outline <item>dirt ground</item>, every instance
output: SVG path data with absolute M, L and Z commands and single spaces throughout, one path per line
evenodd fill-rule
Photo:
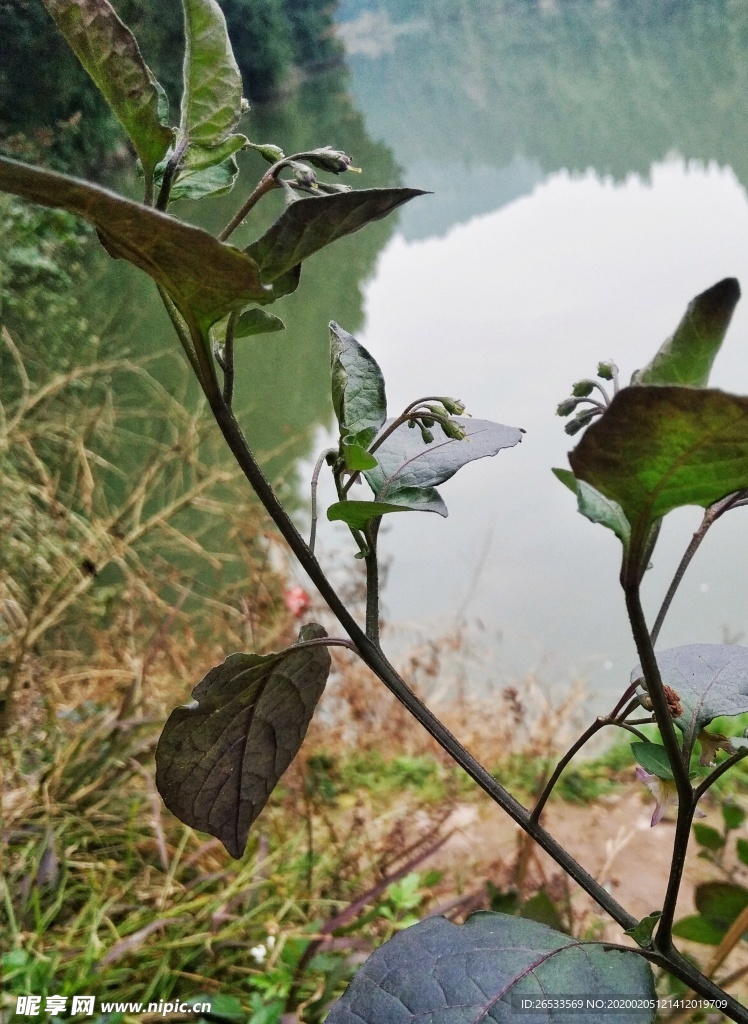
M 662 906 L 667 881 L 674 833 L 674 813 L 652 829 L 650 824 L 653 803 L 648 795 L 633 786 L 586 807 L 554 800 L 543 813 L 542 825 L 631 913 L 639 919 Z M 460 804 L 445 826 L 456 831 L 428 865 L 445 869 L 462 883 L 463 900 L 472 892 L 483 892 L 483 880 L 493 878 L 501 888 L 515 881 L 520 830 L 497 808 L 486 801 L 479 804 Z M 595 938 L 628 944 L 632 942 L 613 921 L 602 922 L 594 902 L 572 882 L 569 889 L 577 936 L 593 928 Z M 692 841 L 685 870 L 676 919 L 694 913 L 694 885 L 707 880 L 726 878 L 717 866 L 699 856 L 699 847 Z M 565 889 L 564 877 L 549 856 L 537 850 L 529 858 L 525 880 L 529 893 L 542 884 L 558 898 Z M 743 942 L 729 956 L 716 977 L 725 977 L 748 963 L 748 950 Z M 705 965 L 715 948 L 679 941 L 679 945 Z M 708 810 L 705 822 L 721 830 L 722 822 L 718 809 Z M 748 882 L 748 870 L 726 858 L 726 863 L 736 870 L 736 881 Z M 748 986 L 743 981 L 730 988 L 733 995 L 745 1000 Z M 474 889 L 476 881 L 481 879 L 481 890 Z

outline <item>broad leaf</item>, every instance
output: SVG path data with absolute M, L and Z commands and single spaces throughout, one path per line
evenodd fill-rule
M 673 779 L 673 774 L 665 748 L 660 744 L 652 742 L 636 742 L 631 744 L 631 749 L 637 762 L 650 774 L 662 779 Z
M 698 914 L 688 916 L 675 923 L 672 930 L 673 936 L 698 943 L 718 946 L 725 934 L 728 928 L 718 927 Z
M 433 487 L 451 478 L 461 467 L 474 460 L 496 454 L 502 449 L 515 446 L 522 438 L 523 430 L 482 420 L 454 417 L 467 433 L 465 439 L 458 440 L 445 437 L 437 425 L 434 429 L 435 439 L 426 445 L 418 429 L 410 429 L 403 423 L 373 452 L 378 462 L 378 467 L 364 473 L 379 501 L 392 501 L 394 493 L 406 488 Z
M 677 647 L 657 653 L 656 657 L 663 683 L 669 685 L 677 693 L 683 707 L 683 715 L 675 721 L 684 734 L 684 748 L 690 751 L 701 730 L 718 716 L 733 716 L 748 711 L 748 648 L 736 645 L 695 644 Z M 632 682 L 642 676 L 641 666 L 637 666 L 631 674 Z
M 214 166 L 226 160 L 248 145 L 249 140 L 243 134 L 232 134 L 220 144 L 212 146 L 191 145 L 181 160 L 181 166 L 186 169 L 199 170 Z
M 41 205 L 68 210 L 83 217 L 95 225 L 107 243 L 107 249 L 143 270 L 166 289 L 182 311 L 193 311 L 202 325 L 209 325 L 229 312 L 263 296 L 264 292 L 255 263 L 237 248 L 219 242 L 205 231 L 94 185 L 66 176 L 0 157 L 0 189 Z
M 372 469 L 376 467 L 377 461 L 375 457 L 371 455 L 363 445 L 352 439 L 357 436 L 352 434 L 352 437 L 343 439 L 340 446 L 345 466 L 349 471 L 353 472 Z
M 193 146 L 212 147 L 224 142 L 231 134 L 241 118 L 242 80 L 229 40 L 224 16 L 216 0 L 183 0 L 186 42 L 183 76 L 184 80 L 180 130 Z
M 98 87 L 132 142 L 145 170 L 150 174 L 165 154 L 173 138 L 173 131 L 162 123 L 167 115 L 165 94 L 142 57 L 135 38 L 119 18 L 108 0 L 44 0 L 45 6 L 85 69 Z
M 327 1024 L 470 1024 L 477 1022 L 507 1022 L 524 1019 L 551 1024 L 589 1024 L 591 1017 L 584 998 L 621 995 L 654 999 L 653 975 L 647 962 L 637 953 L 608 950 L 600 943 L 578 941 L 538 923 L 495 913 L 475 913 L 461 927 L 441 917 L 431 917 L 397 934 L 369 957 L 327 1018 Z M 522 1009 L 521 997 L 540 997 L 554 994 L 582 996 L 579 1010 L 536 1009 L 533 1013 Z M 613 1010 L 604 1014 L 609 1024 L 647 1024 L 654 1019 L 654 1011 L 643 1009 L 619 1013 Z
M 379 366 L 366 349 L 357 342 L 355 338 L 334 322 L 330 322 L 331 374 L 332 398 L 334 410 L 339 423 L 341 435 L 370 431 L 372 440 L 386 420 L 386 400 L 384 379 Z
M 245 250 L 260 266 L 264 283 L 272 283 L 313 254 L 339 238 L 357 231 L 368 223 L 382 218 L 414 197 L 425 194 L 420 190 L 401 188 L 386 188 L 354 191 L 300 200 L 290 205 L 264 235 Z
M 635 373 L 632 379 L 632 384 L 669 384 L 706 387 L 713 362 L 720 348 L 740 296 L 740 287 L 736 278 L 726 278 L 694 298 L 688 306 L 685 313 L 674 334 L 665 342 L 649 364 Z
M 234 338 L 240 338 L 265 333 L 276 332 L 285 329 L 285 324 L 281 319 L 258 308 L 252 308 L 242 312 L 237 321 L 234 332 Z
M 725 838 L 714 828 L 708 825 L 701 823 L 695 823 L 692 827 L 694 837 L 698 845 L 712 851 L 716 851 L 725 847 Z
M 195 201 L 211 196 L 218 196 L 224 194 L 232 189 L 240 171 L 234 157 L 230 157 L 220 164 L 195 170 L 189 169 L 180 172 L 176 182 L 172 187 L 169 194 L 170 201 L 187 200 Z
M 579 512 L 591 521 L 602 525 L 614 532 L 626 549 L 630 539 L 630 525 L 618 503 L 606 497 L 585 481 L 578 481 L 571 471 L 554 467 L 552 471 L 561 482 L 576 494 Z
M 394 512 L 415 511 L 434 512 L 445 517 L 448 513 L 444 501 L 434 488 L 405 488 L 394 491 L 387 501 L 369 501 L 349 500 L 335 503 L 328 508 L 327 515 L 330 521 L 342 521 L 355 529 L 363 529 L 371 519 Z
M 605 412 L 589 429 L 568 457 L 575 475 L 618 504 L 631 525 L 632 543 L 640 560 L 646 540 L 656 522 L 673 509 L 692 504 L 707 507 L 721 498 L 748 485 L 748 399 L 719 391 L 668 386 L 638 386 L 622 389 Z
M 742 886 L 728 882 L 716 881 L 711 881 L 695 886 L 694 898 L 697 909 L 706 920 L 715 927 L 725 931 L 729 928 L 748 905 L 748 889 Z
M 277 783 L 297 753 L 327 681 L 331 660 L 327 646 L 316 646 L 298 649 L 294 647 L 272 655 L 233 654 L 211 672 L 192 690 L 195 703 L 173 710 L 165 726 L 156 751 L 156 783 L 167 807 L 184 823 L 218 837 L 232 856 L 238 858 L 244 851 L 250 826 L 259 815 Z M 327 636 L 322 627 L 314 623 L 301 627 L 299 642 Z

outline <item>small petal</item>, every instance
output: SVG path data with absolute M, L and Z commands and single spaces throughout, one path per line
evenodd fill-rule
M 730 755 L 736 752 L 731 743 L 729 738 L 719 733 L 711 733 L 704 728 L 699 734 L 697 738 L 701 746 L 701 752 L 699 762 L 702 767 L 714 767 L 716 764 L 716 754 L 718 750 L 723 750 Z
M 645 771 L 641 766 L 637 766 L 636 771 L 637 778 L 649 789 L 655 799 L 655 806 L 651 821 L 651 827 L 656 826 L 662 819 L 667 809 L 671 806 L 677 806 L 678 801 L 677 790 L 674 780 L 670 779 L 662 779 Z

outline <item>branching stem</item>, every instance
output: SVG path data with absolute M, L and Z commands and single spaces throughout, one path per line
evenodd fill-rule
M 694 534 L 678 566 L 658 614 L 651 632 L 652 645 L 656 642 L 672 601 L 690 563 L 713 523 L 723 514 L 730 509 L 746 503 L 747 491 L 741 491 L 727 496 L 706 509 L 701 524 Z
M 329 456 L 337 454 L 337 449 L 333 448 L 328 448 L 323 451 L 318 458 L 313 471 L 311 481 L 311 520 L 309 548 L 313 554 L 315 548 L 318 513 L 317 508 L 317 495 L 318 481 L 322 466 Z

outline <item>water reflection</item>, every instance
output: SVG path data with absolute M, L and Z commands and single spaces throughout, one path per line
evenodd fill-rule
M 597 686 L 616 686 L 635 663 L 617 578 L 620 548 L 613 535 L 579 517 L 569 494 L 549 472 L 552 465 L 565 466 L 570 442 L 553 410 L 574 379 L 591 374 L 600 358 L 614 357 L 626 375 L 644 363 L 676 325 L 690 296 L 731 272 L 748 282 L 748 201 L 732 171 L 674 161 L 654 167 L 647 182 L 634 175 L 620 185 L 593 175 L 554 174 L 528 197 L 455 228 L 443 238 L 412 242 L 397 236 L 381 256 L 377 277 L 367 289 L 366 327 L 360 338 L 380 361 L 388 381 L 390 409 L 402 407 L 417 394 L 445 389 L 467 401 L 474 414 L 527 428 L 523 445 L 465 469 L 443 488 L 451 516 L 446 522 L 435 516 L 398 516 L 382 545 L 394 557 L 385 598 L 393 620 L 448 619 L 456 605 L 483 622 L 491 637 L 501 634 L 493 670 L 508 678 L 544 663 L 546 676 L 563 679 L 582 672 Z M 694 562 L 662 636 L 662 646 L 734 637 L 748 625 L 748 595 L 735 553 L 744 550 L 745 510 L 740 510 L 711 536 Z M 688 508 L 668 520 L 646 588 L 649 608 L 654 612 L 700 513 Z M 745 354 L 748 306 L 737 312 L 712 378 L 716 386 L 748 392 L 748 365 Z
M 553 411 L 573 380 L 592 372 L 599 358 L 614 357 L 627 373 L 644 364 L 678 321 L 689 298 L 727 274 L 748 282 L 745 128 L 748 123 L 748 8 L 737 2 L 564 1 L 344 0 L 341 11 L 356 101 L 373 136 L 389 144 L 405 167 L 404 181 L 435 192 L 403 212 L 399 234 L 384 251 L 366 295 L 366 325 L 360 337 L 384 365 L 393 409 L 424 389 L 448 387 L 480 415 L 523 426 L 529 431 L 522 447 L 466 469 L 445 488 L 451 517 L 399 516 L 383 543 L 394 558 L 385 598 L 393 621 L 443 622 L 457 607 L 483 624 L 495 658 L 487 673 L 506 678 L 543 664 L 546 677 L 564 679 L 581 672 L 604 691 L 622 685 L 635 659 L 617 583 L 618 548 L 613 536 L 576 515 L 571 498 L 550 474 L 550 465 L 566 465 L 567 437 Z M 735 639 L 748 625 L 748 597 L 734 555 L 744 548 L 745 512 L 739 512 L 709 539 L 690 571 L 660 644 Z M 700 514 L 690 508 L 670 517 L 646 588 L 652 614 Z M 748 314 L 740 306 L 712 382 L 734 390 L 748 391 L 744 343 Z

